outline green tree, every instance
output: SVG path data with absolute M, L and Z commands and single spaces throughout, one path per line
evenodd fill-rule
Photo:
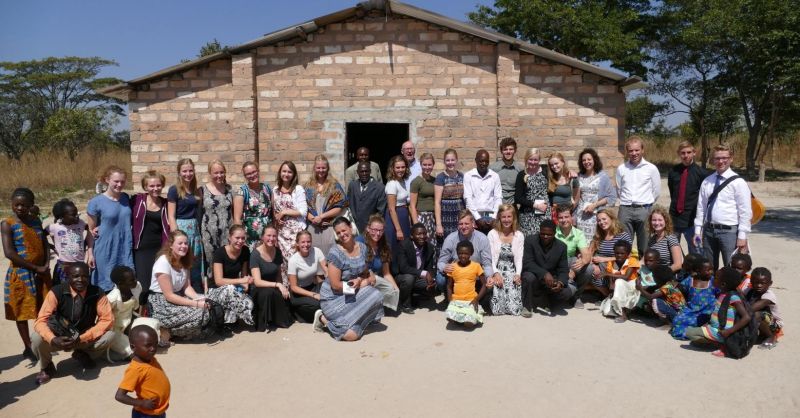
M 649 0 L 495 0 L 493 6 L 478 6 L 477 11 L 469 13 L 468 17 L 472 22 L 570 56 L 591 62 L 610 61 L 613 67 L 645 77 L 645 42 L 648 38 L 651 5 Z
M 215 38 L 201 47 L 199 53 L 197 57 L 199 58 L 223 51 L 227 47 L 223 47 L 216 38 Z
M 55 114 L 48 118 L 43 130 L 43 134 L 51 144 L 55 144 L 66 151 L 70 159 L 74 160 L 80 150 L 89 145 L 96 144 L 105 144 L 111 136 L 111 128 L 105 124 L 101 109 L 59 109 Z
M 626 107 L 625 122 L 626 134 L 642 134 L 646 133 L 652 124 L 655 117 L 664 113 L 669 108 L 668 104 L 653 102 L 649 96 L 639 96 L 626 102 Z

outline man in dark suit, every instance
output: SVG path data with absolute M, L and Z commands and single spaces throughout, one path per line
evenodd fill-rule
M 670 213 L 674 227 L 674 231 L 680 241 L 682 235 L 687 241 L 689 253 L 702 254 L 702 248 L 696 247 L 693 241 L 694 229 L 694 223 L 698 198 L 702 182 L 711 173 L 695 163 L 694 159 L 696 154 L 694 146 L 689 141 L 683 141 L 678 146 L 677 152 L 681 162 L 672 167 L 666 176 L 671 199 L 670 206 Z
M 568 301 L 576 291 L 575 287 L 569 285 L 569 265 L 567 259 L 567 248 L 565 244 L 555 238 L 555 225 L 552 220 L 548 219 L 541 222 L 539 234 L 528 236 L 524 242 L 522 274 L 522 295 L 523 309 L 521 315 L 527 318 L 531 317 L 534 310 L 541 308 L 551 315 L 556 304 Z
M 358 229 L 362 233 L 366 230 L 367 224 L 370 216 L 376 213 L 383 214 L 386 208 L 386 197 L 383 184 L 371 177 L 370 162 L 359 162 L 356 171 L 359 178 L 350 182 L 348 186 L 347 193 L 349 207 Z
M 403 241 L 396 255 L 396 259 L 399 273 L 395 279 L 400 289 L 400 311 L 410 314 L 414 313 L 412 301 L 414 292 L 433 291 L 436 285 L 434 272 L 435 264 L 435 250 L 432 244 L 428 241 L 427 231 L 423 223 L 416 223 L 411 228 L 411 236 Z

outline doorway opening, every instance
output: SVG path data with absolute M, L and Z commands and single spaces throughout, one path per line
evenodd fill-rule
M 367 147 L 370 152 L 370 160 L 376 162 L 381 167 L 381 173 L 385 180 L 385 175 L 389 160 L 394 156 L 399 154 L 403 143 L 409 139 L 409 123 L 358 123 L 346 123 L 346 159 L 348 167 L 356 162 L 356 151 L 361 147 Z

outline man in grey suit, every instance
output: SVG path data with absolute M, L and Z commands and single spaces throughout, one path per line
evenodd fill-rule
M 386 208 L 386 197 L 383 184 L 372 177 L 371 174 L 370 163 L 367 161 L 358 162 L 356 171 L 358 178 L 350 182 L 347 189 L 347 196 L 350 210 L 355 221 L 357 227 L 360 232 L 364 232 L 370 216 L 376 213 L 383 214 Z

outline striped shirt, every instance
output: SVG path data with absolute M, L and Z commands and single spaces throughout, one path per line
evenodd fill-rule
M 653 249 L 659 253 L 659 265 L 671 266 L 674 260 L 672 258 L 671 249 L 676 246 L 680 246 L 679 242 L 674 234 L 667 234 L 664 238 L 658 239 L 654 236 L 651 236 L 648 242 L 648 249 Z
M 611 239 L 601 241 L 599 247 L 597 248 L 596 255 L 602 257 L 614 257 L 614 246 L 617 241 L 622 240 L 632 243 L 632 240 L 630 236 L 627 232 L 622 232 Z

